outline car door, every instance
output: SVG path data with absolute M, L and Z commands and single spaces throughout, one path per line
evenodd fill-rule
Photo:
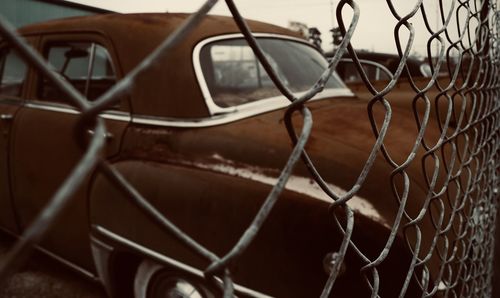
M 11 157 L 12 192 L 22 228 L 26 228 L 44 207 L 83 155 L 83 151 L 77 144 L 73 136 L 73 128 L 79 116 L 77 110 L 59 90 L 45 78 L 40 75 L 35 75 L 33 85 L 28 94 L 25 106 L 20 109 L 14 123 L 13 151 Z M 113 49 L 105 37 L 97 34 L 73 34 L 48 34 L 41 37 L 40 48 L 42 53 L 61 75 L 90 100 L 94 100 L 112 86 L 121 75 Z M 72 199 L 72 203 L 64 210 L 41 244 L 42 248 L 73 265 L 87 273 L 92 274 L 93 270 L 89 241 L 89 230 L 87 200 L 87 189 L 91 179 L 88 177 Z M 102 114 L 109 134 L 106 146 L 106 156 L 111 159 L 119 153 L 121 138 L 130 120 L 128 99 L 124 98 L 119 104 Z
M 15 214 L 13 207 L 10 187 L 9 170 L 9 151 L 11 135 L 11 126 L 18 110 L 23 104 L 23 97 L 26 91 L 26 86 L 28 74 L 28 68 L 26 64 L 10 46 L 4 44 L 0 46 L 0 145 L 0 226 L 4 229 L 15 234 L 19 232 Z

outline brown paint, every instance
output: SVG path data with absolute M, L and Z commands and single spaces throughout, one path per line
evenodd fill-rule
M 283 167 L 291 151 L 291 143 L 283 123 L 284 109 L 213 127 L 190 129 L 129 124 L 125 121 L 107 121 L 108 130 L 115 136 L 108 146 L 107 156 L 130 182 L 155 206 L 177 225 L 199 242 L 220 255 L 226 253 L 242 234 L 270 190 L 269 185 L 231 175 L 194 167 L 195 163 L 220 162 L 215 156 L 219 156 L 237 166 L 251 166 L 269 176 L 276 176 Z M 276 296 L 301 297 L 319 294 L 327 277 L 323 270 L 322 258 L 328 253 L 337 250 L 343 236 L 335 226 L 326 202 L 288 190 L 282 194 L 279 202 L 257 238 L 240 260 L 232 268 L 236 282 Z M 76 196 L 74 203 L 61 217 L 57 226 L 48 236 L 44 245 L 72 262 L 92 270 L 88 237 L 90 224 L 100 225 L 122 236 L 201 269 L 209 265 L 155 225 L 101 176 L 89 179 Z M 79 116 L 23 107 L 15 119 L 12 133 L 12 193 L 23 227 L 38 213 L 82 155 L 72 136 L 72 127 Z M 187 38 L 165 55 L 162 63 L 142 74 L 129 96 L 132 115 L 185 118 L 210 117 L 194 75 L 191 55 L 193 47 L 207 37 L 239 31 L 231 18 L 209 16 Z M 312 109 L 314 123 L 312 135 L 306 148 L 325 180 L 347 191 L 353 186 L 375 142 L 366 111 L 367 100 L 355 98 L 333 98 L 306 104 Z M 60 38 L 93 38 L 110 48 L 120 76 L 130 71 L 187 17 L 182 14 L 136 14 L 132 15 L 104 15 L 55 21 L 23 28 L 20 32 L 26 36 L 43 36 L 52 40 Z M 399 205 L 391 190 L 390 178 L 393 169 L 379 153 L 369 176 L 358 194 L 369 202 L 384 219 L 378 222 L 357 211 L 353 239 L 369 257 L 376 257 L 387 240 L 389 230 L 384 224 L 392 225 Z M 395 105 L 390 128 L 384 143 L 392 158 L 400 164 L 408 156 L 416 136 L 417 128 L 410 109 Z M 403 281 L 411 255 L 405 243 L 401 227 L 388 258 L 380 267 L 382 295 L 395 296 Z M 346 258 L 346 274 L 339 279 L 335 287 L 340 296 L 364 295 L 368 293 L 359 274 L 362 261 L 350 250 Z M 424 152 L 420 148 L 414 161 L 407 170 L 411 183 L 407 212 L 413 216 L 421 209 L 427 188 L 420 164 Z M 285 29 L 258 22 L 249 22 L 254 32 L 294 35 Z M 422 223 L 424 247 L 428 247 L 434 232 L 428 217 Z M 374 108 L 375 120 L 380 124 L 385 113 L 380 105 Z M 305 167 L 300 163 L 293 174 L 303 177 L 310 177 Z M 440 130 L 431 123 L 426 136 L 436 139 Z M 27 94 L 33 94 L 37 81 L 32 77 Z M 433 258 L 430 265 L 432 275 L 437 272 L 437 263 Z M 301 119 L 297 115 L 294 121 L 299 131 Z M 343 218 L 344 212 L 341 208 L 337 210 L 339 218 Z M 414 295 L 415 287 L 412 283 L 409 294 Z

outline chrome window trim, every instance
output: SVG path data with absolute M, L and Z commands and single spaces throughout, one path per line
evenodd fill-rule
M 99 225 L 93 225 L 94 230 L 103 236 L 129 248 L 141 253 L 148 257 L 158 261 L 163 262 L 179 269 L 190 273 L 191 274 L 204 278 L 204 274 L 203 271 L 178 261 L 158 252 L 141 245 L 130 240 L 107 229 Z M 234 288 L 237 294 L 240 293 L 251 297 L 260 298 L 270 298 L 272 297 L 261 293 L 236 284 L 234 284 Z
M 264 99 L 236 106 L 224 108 L 216 105 L 210 93 L 201 67 L 200 54 L 202 48 L 206 45 L 212 42 L 231 39 L 244 38 L 243 34 L 239 33 L 227 34 L 211 37 L 203 40 L 196 44 L 193 51 L 192 56 L 194 71 L 201 91 L 210 114 L 213 116 L 230 113 L 247 113 L 246 109 L 253 110 L 258 105 L 268 106 L 269 107 L 267 111 L 278 109 L 273 107 L 276 98 L 280 98 L 280 100 L 287 104 L 291 103 L 283 96 Z M 295 41 L 306 45 L 312 48 L 315 48 L 306 41 L 302 39 L 284 35 L 265 33 L 254 33 L 253 35 L 258 38 L 271 38 Z M 332 90 L 342 90 L 342 96 L 355 96 L 347 87 L 343 88 L 329 89 Z M 326 97 L 321 92 L 311 100 L 318 100 Z M 339 78 L 342 83 L 342 80 Z
M 23 98 L 12 96 L 10 96 L 0 95 L 0 104 L 12 105 L 23 106 L 25 102 Z
M 73 114 L 75 115 L 80 114 L 80 111 L 67 105 L 63 104 L 43 102 L 33 101 L 29 101 L 24 106 L 29 108 L 41 110 L 50 111 L 68 114 Z M 129 122 L 131 121 L 131 116 L 129 113 L 120 111 L 108 111 L 100 114 L 100 116 L 104 119 L 114 120 L 118 121 Z
M 363 59 L 358 59 L 361 64 L 364 64 L 371 65 L 377 68 L 377 70 L 381 69 L 388 77 L 392 79 L 393 77 L 393 75 L 391 71 L 383 65 L 377 62 L 369 60 Z M 338 61 L 342 62 L 353 63 L 354 65 L 354 61 L 352 59 L 348 58 L 342 58 Z M 377 75 L 377 80 L 381 79 L 380 78 L 380 75 L 377 71 L 376 77 Z
M 428 78 L 432 77 L 432 70 L 431 66 L 427 63 L 423 62 L 419 67 L 419 70 L 422 76 Z M 429 74 L 427 71 L 427 69 L 430 72 Z M 443 67 L 443 65 L 440 66 Z M 440 71 L 442 70 L 441 68 Z
M 132 115 L 127 112 L 117 111 L 108 111 L 100 114 L 101 118 L 118 121 L 129 122 L 135 124 L 165 127 L 184 128 L 201 128 L 222 125 L 226 124 L 261 114 L 281 109 L 286 107 L 291 103 L 282 96 L 280 97 L 274 97 L 267 100 L 265 105 L 254 105 L 236 113 L 232 113 L 217 115 L 211 117 L 201 118 L 177 118 L 159 117 L 143 115 Z M 77 109 L 64 104 L 52 103 L 37 101 L 29 101 L 23 105 L 29 108 L 57 112 L 76 115 L 80 113 Z M 320 99 L 326 97 L 353 97 L 354 95 L 347 89 L 327 89 L 321 93 L 321 97 L 317 95 L 314 99 Z
M 245 108 L 232 113 L 220 114 L 205 118 L 178 118 L 158 117 L 142 115 L 132 115 L 132 123 L 137 124 L 167 127 L 188 128 L 201 128 L 222 125 L 240 120 L 261 114 L 285 108 L 291 104 L 283 95 L 265 100 L 265 104 L 261 101 L 256 105 L 252 104 Z M 349 89 L 327 89 L 312 99 L 316 100 L 333 97 L 355 97 Z
M 99 281 L 98 280 L 98 277 L 93 273 L 74 263 L 68 260 L 53 252 L 43 248 L 39 245 L 38 245 L 34 247 L 44 254 L 53 259 L 72 269 L 73 270 L 82 274 L 91 280 L 95 282 Z

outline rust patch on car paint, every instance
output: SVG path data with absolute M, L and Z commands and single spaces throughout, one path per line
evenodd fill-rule
M 170 130 L 164 128 L 162 129 L 158 129 L 147 127 L 134 127 L 134 128 L 138 134 L 139 133 L 145 135 L 150 135 L 155 137 L 159 137 L 172 135 L 173 132 Z
M 277 169 L 268 169 L 241 163 L 226 159 L 217 153 L 210 156 L 196 161 L 191 161 L 180 159 L 176 161 L 183 165 L 214 172 L 250 180 L 272 186 L 276 185 L 280 171 Z M 291 175 L 285 187 L 287 190 L 301 194 L 311 198 L 323 201 L 327 203 L 332 203 L 333 201 L 320 187 L 313 179 L 295 175 Z M 370 201 L 360 196 L 354 195 L 346 204 L 357 213 L 367 217 L 387 228 L 390 229 L 390 225 L 384 218 Z M 347 191 L 336 185 L 328 183 L 329 188 L 336 193 L 346 193 Z

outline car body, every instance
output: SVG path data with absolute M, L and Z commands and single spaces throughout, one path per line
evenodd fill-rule
M 395 54 L 365 51 L 356 51 L 357 56 L 364 68 L 370 80 L 386 80 L 391 78 L 392 74 L 394 74 L 399 65 L 400 59 L 399 55 Z M 352 62 L 352 57 L 350 57 L 349 53 L 345 53 L 342 58 L 337 68 L 337 72 L 346 83 L 357 82 L 362 82 L 361 78 L 357 72 L 355 66 Z M 430 65 L 423 60 L 411 56 L 407 58 L 406 63 L 410 75 L 415 78 L 424 77 L 428 78 L 432 76 Z M 329 52 L 324 55 L 330 59 L 336 52 Z M 404 71 L 401 76 L 404 77 L 408 77 L 408 73 Z
M 118 105 L 101 114 L 109 130 L 105 158 L 154 206 L 188 235 L 220 256 L 229 251 L 247 227 L 274 184 L 291 151 L 291 143 L 283 123 L 284 112 L 289 102 L 277 92 L 255 59 L 231 18 L 208 15 L 198 27 L 156 64 L 139 77 L 129 95 L 123 97 Z M 154 287 L 164 287 L 169 280 L 179 284 L 181 278 L 208 291 L 201 272 L 210 264 L 159 227 L 96 169 L 87 179 L 38 248 L 71 267 L 102 282 L 112 297 L 147 297 Z M 78 118 L 78 111 L 36 71 L 19 60 L 4 42 L 1 46 L 2 60 L 2 84 L 0 99 L 2 142 L 0 224 L 9 233 L 19 235 L 42 209 L 81 157 L 82 151 L 73 138 L 73 126 Z M 230 266 L 238 296 L 261 297 L 268 295 L 283 297 L 319 296 L 328 277 L 323 265 L 325 258 L 338 250 L 343 237 L 328 209 L 332 200 L 319 189 L 303 164 L 299 164 L 267 221 L 255 240 L 239 260 Z M 92 101 L 128 73 L 186 19 L 186 14 L 111 14 L 53 21 L 22 28 L 19 33 L 50 62 L 60 74 Z M 334 190 L 341 193 L 353 187 L 375 143 L 364 100 L 357 98 L 335 74 L 325 91 L 306 104 L 313 113 L 314 127 L 306 148 L 319 171 Z M 356 215 L 353 240 L 371 259 L 378 255 L 386 243 L 399 206 L 391 187 L 392 167 L 379 155 L 367 179 L 349 203 Z M 249 20 L 249 26 L 270 56 L 274 67 L 283 70 L 277 74 L 299 93 L 315 81 L 328 64 L 318 51 L 287 29 Z M 393 297 L 403 282 L 412 255 L 400 230 L 389 255 L 379 268 L 381 293 Z M 403 162 L 411 150 L 417 131 L 410 111 L 394 108 L 385 147 L 395 160 Z M 344 260 L 345 269 L 334 286 L 334 292 L 342 298 L 370 293 L 358 271 L 364 264 L 351 249 Z M 407 170 L 412 181 L 406 213 L 416 216 L 427 193 L 426 179 L 419 164 L 413 163 Z M 439 130 L 430 124 L 425 137 L 431 142 L 439 139 Z M 430 247 L 432 232 L 423 236 L 423 248 Z M 379 105 L 373 111 L 378 122 L 385 113 Z M 426 218 L 421 225 L 421 229 L 432 231 L 432 222 Z M 437 265 L 430 262 L 430 275 L 437 274 Z M 315 66 L 300 60 L 301 55 L 315 62 Z M 412 281 L 408 293 L 416 293 L 417 287 Z M 342 223 L 343 207 L 335 211 Z M 300 115 L 293 118 L 299 127 Z M 423 152 L 417 151 L 417 158 L 423 158 Z M 301 64 L 292 64 L 295 56 Z

